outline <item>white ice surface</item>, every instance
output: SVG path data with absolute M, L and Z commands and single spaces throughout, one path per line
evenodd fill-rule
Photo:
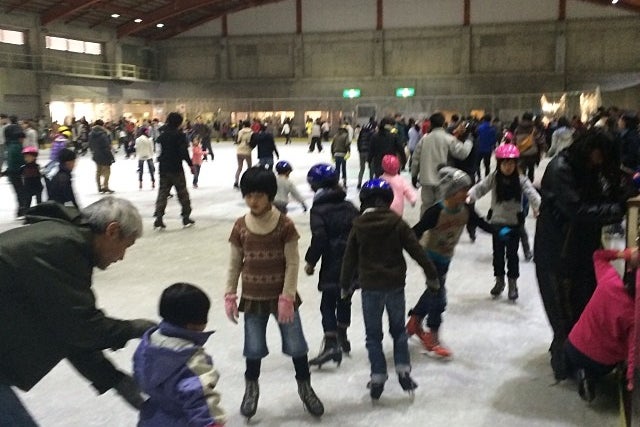
M 471 244 L 465 232 L 460 240 L 447 280 L 448 306 L 441 332 L 442 341 L 455 352 L 452 360 L 445 362 L 421 355 L 419 342 L 410 339 L 413 375 L 419 386 L 413 398 L 402 392 L 393 371 L 391 341 L 386 333 L 384 343 L 391 375 L 379 403 L 373 405 L 365 387 L 369 375 L 359 294 L 354 295 L 352 323 L 349 333 L 353 349 L 339 368 L 327 364 L 322 370 L 312 369 L 312 384 L 327 409 L 320 422 L 305 413 L 298 397 L 292 362 L 280 352 L 281 343 L 275 322 L 268 327 L 268 341 L 271 353 L 263 362 L 258 413 L 250 424 L 264 426 L 391 426 L 414 425 L 451 426 L 618 426 L 617 389 L 608 383 L 591 406 L 580 400 L 571 381 L 554 385 L 547 354 L 551 334 L 539 297 L 533 263 L 521 262 L 520 297 L 515 305 L 504 298 L 492 300 L 488 293 L 493 284 L 490 237 L 479 230 L 476 244 Z M 158 296 L 165 287 L 177 281 L 189 281 L 206 289 L 212 301 L 208 327 L 217 331 L 206 345 L 222 376 L 218 385 L 223 405 L 229 415 L 228 427 L 246 425 L 238 410 L 244 389 L 243 328 L 229 323 L 224 314 L 223 295 L 228 257 L 228 237 L 233 221 L 247 211 L 241 196 L 232 186 L 236 163 L 234 146 L 228 143 L 214 144 L 215 161 L 203 164 L 199 190 L 189 188 L 196 227 L 182 229 L 177 198 L 169 200 L 166 217 L 167 229 L 161 232 L 151 230 L 156 192 L 151 190 L 147 174 L 142 192 L 138 188 L 135 159 L 125 160 L 120 153 L 112 169 L 110 186 L 118 196 L 130 199 L 139 207 L 146 229 L 143 237 L 128 251 L 125 260 L 94 274 L 94 289 L 100 306 L 111 316 L 125 318 L 143 317 L 157 319 Z M 100 397 L 66 362 L 62 362 L 28 393 L 19 393 L 25 404 L 43 427 L 93 426 L 134 426 L 138 415 L 111 391 Z M 300 310 L 311 357 L 318 352 L 322 338 L 316 275 L 308 278 L 300 267 L 299 291 L 304 302 Z M 294 168 L 292 178 L 311 205 L 312 193 L 305 182 L 306 172 L 313 163 L 329 160 L 328 152 L 308 154 L 304 143 L 285 146 L 279 143 L 282 158 L 290 161 Z M 95 165 L 88 156 L 79 158 L 74 180 L 75 191 L 82 207 L 96 200 Z M 0 179 L 0 231 L 20 225 L 14 218 L 16 201 L 7 179 Z M 407 305 L 414 305 L 424 288 L 424 278 L 418 266 L 408 258 Z M 290 215 L 300 232 L 300 251 L 302 259 L 310 239 L 308 217 L 295 201 L 290 203 Z M 129 371 L 137 341 L 131 341 L 123 350 L 108 353 L 121 369 Z M 358 204 L 356 186 L 358 159 L 356 152 L 348 162 L 348 198 Z M 404 217 L 411 226 L 418 220 L 419 208 L 408 207 Z M 530 216 L 526 222 L 532 244 L 535 220 Z M 479 211 L 486 213 L 488 203 L 488 197 L 478 203 Z M 45 165 L 48 153 L 43 151 L 39 164 Z

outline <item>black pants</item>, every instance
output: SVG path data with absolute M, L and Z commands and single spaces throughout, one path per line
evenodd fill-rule
M 476 173 L 479 181 L 481 178 L 481 167 L 480 169 L 481 162 L 484 166 L 485 172 L 485 177 L 489 175 L 490 171 L 490 164 L 491 160 L 492 152 L 487 152 L 489 153 L 479 153 L 478 156 L 476 163 Z
M 13 173 L 8 173 L 7 177 L 14 189 L 16 197 L 18 209 L 17 212 L 17 216 L 23 216 L 27 210 L 25 192 L 23 181 L 21 175 Z
M 144 163 L 146 162 L 148 166 L 148 169 L 151 179 L 152 182 L 155 182 L 155 167 L 153 161 L 153 159 L 149 158 L 151 159 L 143 160 L 138 160 L 138 171 L 139 181 L 141 182 L 143 181 L 143 177 Z
M 318 152 L 322 152 L 322 143 L 320 137 L 311 137 L 311 140 L 309 148 L 309 152 L 313 152 L 315 148 L 316 144 L 318 148 Z
M 532 183 L 534 180 L 534 174 L 536 166 L 538 159 L 537 154 L 532 156 L 526 156 L 520 158 L 519 166 L 521 169 L 523 174 L 527 175 L 527 176 Z
M 564 344 L 564 350 L 567 361 L 568 368 L 570 372 L 574 372 L 579 369 L 584 369 L 587 376 L 587 378 L 593 379 L 602 377 L 610 373 L 614 369 L 616 365 L 607 365 L 599 363 L 583 353 L 578 349 L 567 339 Z
M 518 257 L 519 237 L 519 226 L 511 226 L 512 231 L 505 236 L 499 236 L 499 230 L 503 228 L 503 225 L 496 225 L 496 231 L 493 235 L 493 265 L 495 277 L 504 277 L 505 273 L 505 254 L 507 261 L 507 278 L 519 278 L 519 261 Z
M 322 324 L 324 333 L 338 331 L 338 326 L 346 327 L 350 325 L 351 315 L 351 299 L 343 299 L 340 294 L 340 290 L 337 288 L 322 291 L 320 310 L 322 317 Z
M 189 194 L 186 187 L 186 181 L 183 171 L 170 173 L 166 172 L 160 172 L 160 182 L 157 200 L 156 200 L 154 217 L 160 217 L 164 216 L 167 203 L 167 199 L 170 193 L 172 187 L 175 187 L 177 192 L 177 196 L 182 208 L 181 215 L 184 217 L 188 217 L 191 212 L 191 208 Z

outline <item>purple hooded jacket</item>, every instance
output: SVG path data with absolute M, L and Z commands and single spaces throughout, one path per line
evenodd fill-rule
M 227 416 L 220 406 L 220 394 L 214 390 L 219 376 L 213 365 L 211 357 L 204 352 L 203 346 L 213 332 L 203 332 L 191 331 L 162 321 L 158 328 L 152 328 L 145 333 L 134 355 L 134 376 L 141 389 L 150 396 L 141 409 L 138 427 L 202 427 L 225 424 Z

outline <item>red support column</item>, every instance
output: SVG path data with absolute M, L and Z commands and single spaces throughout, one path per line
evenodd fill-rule
M 296 8 L 296 34 L 301 34 L 302 32 L 302 0 L 296 0 L 296 4 L 295 2 Z
M 377 15 L 376 30 L 382 30 L 383 28 L 383 0 L 377 0 Z
M 565 21 L 566 17 L 567 1 L 565 0 L 559 0 L 558 9 L 558 20 L 561 21 Z
M 223 14 L 221 18 L 221 27 L 222 37 L 227 37 L 228 35 L 228 29 L 227 14 Z
M 464 9 L 463 14 L 464 12 L 463 21 L 463 25 L 466 26 L 470 26 L 470 6 L 471 0 L 464 0 Z

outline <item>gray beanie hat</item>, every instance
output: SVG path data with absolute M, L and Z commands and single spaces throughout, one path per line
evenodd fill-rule
M 447 166 L 443 166 L 438 172 L 440 179 L 438 187 L 440 191 L 441 197 L 445 199 L 450 197 L 461 189 L 470 188 L 472 184 L 471 179 L 467 173 L 459 169 Z

